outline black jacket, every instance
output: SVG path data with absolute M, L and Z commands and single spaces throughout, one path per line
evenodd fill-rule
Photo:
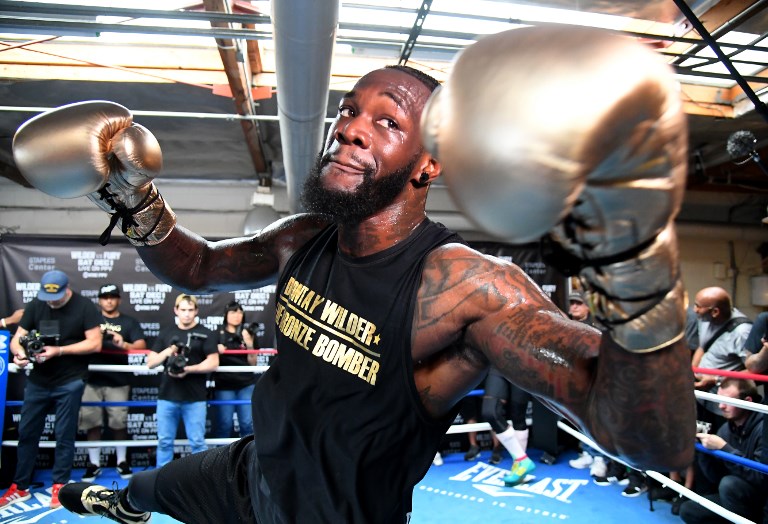
M 727 442 L 721 451 L 755 461 L 760 462 L 762 453 L 763 414 L 758 412 L 752 412 L 744 424 L 739 427 L 729 421 L 722 425 L 716 433 L 721 437 Z M 737 475 L 755 486 L 763 486 L 768 488 L 768 476 L 756 470 L 741 465 L 706 453 L 698 453 L 698 460 L 702 471 L 708 480 L 716 484 L 726 475 Z

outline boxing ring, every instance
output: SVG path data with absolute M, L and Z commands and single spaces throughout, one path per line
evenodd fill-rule
M 414 492 L 414 524 L 425 524 L 441 520 L 432 520 L 434 497 L 444 503 L 457 504 L 477 512 L 480 505 L 485 505 L 493 512 L 526 513 L 535 521 L 569 520 L 578 521 L 577 515 L 562 511 L 532 508 L 530 500 L 523 504 L 518 498 L 552 494 L 556 483 L 560 482 L 560 491 L 553 497 L 556 501 L 570 503 L 569 497 L 578 490 L 593 489 L 605 494 L 605 488 L 591 488 L 589 477 L 570 480 L 570 486 L 562 487 L 569 482 L 561 478 L 552 480 L 551 466 L 541 465 L 526 480 L 524 485 L 507 488 L 492 481 L 508 470 L 509 457 L 497 468 L 483 462 L 462 462 L 460 453 L 454 453 L 455 457 L 445 457 L 445 466 L 433 466 Z M 674 481 L 661 472 L 646 470 L 647 476 L 688 499 L 696 502 L 731 522 L 739 524 L 757 524 L 747 518 L 729 511 Z M 141 440 L 122 440 L 76 441 L 76 448 L 98 447 L 107 449 L 119 446 L 146 448 L 157 445 L 156 439 Z M 696 398 L 710 402 L 726 403 L 768 415 L 768 406 L 705 392 L 695 391 Z M 768 465 L 721 451 L 710 450 L 697 443 L 696 450 L 768 474 Z M 91 365 L 88 370 L 156 375 L 163 372 L 162 366 L 152 369 L 144 365 Z M 19 503 L 19 508 L 7 507 L 0 511 L 0 522 L 6 522 L 6 517 L 22 513 L 26 516 L 55 511 L 66 512 L 63 508 L 51 511 L 44 504 L 34 505 Z M 768 381 L 768 376 L 737 372 L 695 368 L 695 372 L 718 376 L 751 379 L 763 383 Z M 488 423 L 454 424 L 447 430 L 446 435 L 491 431 Z M 123 402 L 82 402 L 84 406 L 122 406 L 147 408 L 156 406 L 156 401 L 127 401 Z M 560 420 L 556 423 L 558 429 L 587 445 L 599 450 L 599 446 L 582 433 Z M 217 371 L 263 373 L 269 366 L 221 366 Z M 471 477 L 473 481 L 472 491 L 464 484 L 464 490 L 439 487 Z M 208 438 L 204 441 L 210 446 L 226 445 L 236 438 Z M 222 401 L 208 400 L 209 407 L 224 404 L 247 404 L 244 400 Z M 251 353 L 276 354 L 274 350 L 231 350 L 232 353 Z M 40 441 L 40 449 L 55 448 L 56 441 Z M 165 516 L 155 516 L 153 522 L 170 523 L 177 522 Z M 22 401 L 6 401 L 6 408 L 20 408 Z M 2 447 L 17 447 L 17 440 L 2 440 Z M 186 439 L 174 440 L 174 449 L 190 444 Z M 621 503 L 638 505 L 637 499 L 623 499 Z M 648 490 L 649 507 L 645 511 L 655 511 Z M 422 513 L 419 509 L 421 503 L 429 506 L 429 511 Z M 530 456 L 536 460 L 538 454 L 535 449 L 529 449 Z M 576 471 L 564 466 L 560 476 L 565 472 L 572 474 Z M 622 516 L 621 521 L 625 524 L 631 524 L 632 520 Z M 73 480 L 77 479 L 79 471 L 73 469 Z M 443 467 L 448 473 L 447 478 L 441 477 Z M 483 390 L 475 390 L 471 395 L 481 395 Z M 487 516 L 478 517 L 478 522 L 487 521 Z M 37 499 L 45 502 L 45 491 Z M 19 372 L 12 364 L 8 371 Z M 661 513 L 654 520 L 663 522 Z M 461 517 L 461 522 L 471 522 L 467 518 Z M 48 522 L 44 520 L 29 520 L 29 522 Z M 547 489 L 539 489 L 546 482 Z M 458 510 L 448 509 L 456 515 Z M 604 517 L 600 521 L 612 522 Z

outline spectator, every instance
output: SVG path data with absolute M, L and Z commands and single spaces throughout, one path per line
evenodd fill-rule
M 767 479 L 764 474 L 751 468 L 704 453 L 697 453 L 697 460 L 701 472 L 712 487 L 704 496 L 719 505 L 750 520 L 757 520 L 761 515 L 766 498 Z M 726 421 L 718 430 L 716 434 L 696 433 L 705 449 L 719 450 L 759 462 L 762 454 L 763 414 L 722 402 L 719 406 Z M 760 400 L 755 383 L 751 380 L 728 378 L 723 381 L 718 390 L 718 394 L 727 397 L 755 402 Z M 687 500 L 680 506 L 680 517 L 688 524 L 695 524 L 729 522 L 694 501 Z
M 127 364 L 126 353 L 129 350 L 142 350 L 147 348 L 145 336 L 140 324 L 135 318 L 120 313 L 119 308 L 121 299 L 119 287 L 115 284 L 106 284 L 99 289 L 98 302 L 102 317 L 101 330 L 103 336 L 102 353 L 92 360 L 92 364 Z M 127 423 L 128 406 L 83 406 L 80 411 L 79 429 L 85 432 L 89 441 L 97 441 L 102 439 L 103 418 L 106 411 L 108 425 L 115 440 L 128 440 Z M 125 402 L 129 400 L 130 388 L 127 372 L 89 372 L 85 387 L 83 402 Z M 82 481 L 92 482 L 101 473 L 101 447 L 88 447 L 89 460 Z M 125 444 L 116 446 L 116 469 L 121 478 L 129 479 L 132 475 Z
M 695 296 L 694 309 L 698 318 L 698 331 L 700 345 L 693 354 L 692 367 L 737 371 L 745 369 L 745 361 L 748 355 L 745 343 L 751 329 L 751 323 L 745 315 L 733 307 L 730 295 L 724 289 L 717 287 L 710 287 L 700 290 Z M 724 421 L 716 405 L 699 400 L 698 420 L 713 423 L 717 428 Z M 695 389 L 714 393 L 717 388 L 718 376 L 696 373 Z
M 745 349 L 749 354 L 745 362 L 745 366 L 748 371 L 754 373 L 765 373 L 768 369 L 768 312 L 761 312 L 756 318 L 745 342 Z
M 466 424 L 471 424 L 478 423 L 482 410 L 482 398 L 478 396 L 468 396 L 461 400 L 460 411 L 462 418 Z M 470 445 L 464 456 L 464 461 L 471 461 L 479 458 L 481 451 L 480 445 L 477 438 L 478 431 L 467 432 L 468 440 Z M 496 465 L 501 462 L 503 448 L 497 438 L 495 432 L 490 431 L 492 443 L 492 453 L 488 463 Z M 485 390 L 485 378 L 482 383 L 478 385 L 478 389 Z
M 761 312 L 756 318 L 745 345 L 746 350 L 750 353 L 745 363 L 747 370 L 753 373 L 764 373 L 768 372 L 768 312 Z M 768 414 L 763 414 L 763 435 L 762 439 L 763 445 L 768 444 Z M 763 513 L 763 524 L 768 524 L 768 500 Z M 762 461 L 768 465 L 768 453 L 763 452 Z M 763 400 L 764 404 L 768 405 L 768 394 Z
M 147 364 L 150 369 L 162 364 L 165 368 L 158 395 L 157 412 L 158 445 L 156 462 L 158 469 L 173 460 L 173 450 L 179 422 L 183 420 L 187 438 L 194 454 L 207 449 L 204 441 L 205 433 L 207 393 L 206 388 L 206 374 L 215 371 L 219 364 L 219 357 L 214 333 L 199 323 L 197 299 L 192 295 L 181 294 L 176 297 L 174 311 L 178 325 L 161 329 L 148 356 Z
M 625 482 L 626 476 L 626 469 L 619 464 L 612 465 L 613 461 L 607 458 L 600 452 L 587 446 L 580 444 L 581 451 L 578 457 L 569 461 L 569 465 L 576 469 L 590 468 L 590 475 L 598 485 L 608 485 L 614 482 Z M 595 327 L 595 322 L 583 294 L 579 292 L 574 292 L 569 294 L 568 316 L 572 319 L 586 324 Z M 608 470 L 611 466 L 610 476 Z
M 507 486 L 512 486 L 524 481 L 526 476 L 536 468 L 535 464 L 526 454 L 529 432 L 526 420 L 526 413 L 527 405 L 530 395 L 523 390 L 512 385 L 496 368 L 492 366 L 485 380 L 485 392 L 482 404 L 482 419 L 490 424 L 496 438 L 509 453 L 513 460 L 511 472 L 502 478 Z M 509 401 L 512 417 L 512 424 L 507 423 L 506 406 Z M 495 453 L 501 461 L 500 449 Z
M 22 317 L 24 308 L 15 310 L 10 316 L 0 318 L 0 329 L 7 330 L 11 332 L 12 335 L 15 331 L 15 325 L 18 324 Z
M 100 326 L 101 317 L 92 302 L 70 289 L 68 276 L 60 270 L 51 270 L 42 276 L 38 296 L 26 305 L 10 345 L 14 363 L 21 368 L 34 364 L 26 382 L 19 426 L 19 439 L 16 469 L 12 484 L 0 499 L 0 509 L 10 504 L 31 499 L 29 488 L 32 479 L 40 440 L 49 408 L 53 405 L 55 412 L 54 434 L 56 441 L 52 478 L 51 508 L 60 507 L 58 493 L 62 486 L 69 481 L 74 457 L 77 420 L 90 354 L 100 351 L 102 340 Z
M 236 411 L 239 427 L 239 433 L 241 437 L 254 433 L 250 402 L 258 375 L 252 372 L 235 373 L 231 372 L 218 372 L 214 374 L 215 383 L 214 398 L 219 401 L 248 401 L 248 404 L 226 404 L 218 405 L 216 411 L 216 424 L 213 430 L 213 435 L 218 438 L 231 438 L 234 426 L 233 416 Z M 255 366 L 257 362 L 257 354 L 228 354 L 225 350 L 240 349 L 256 349 L 257 339 L 249 325 L 245 324 L 245 315 L 242 307 L 236 300 L 226 304 L 223 324 L 218 331 L 218 346 L 220 366 Z

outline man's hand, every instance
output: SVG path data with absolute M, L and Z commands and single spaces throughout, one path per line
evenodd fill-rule
M 727 444 L 725 440 L 721 437 L 715 434 L 697 433 L 696 436 L 704 447 L 711 450 L 721 450 Z
M 694 384 L 694 387 L 699 390 L 707 391 L 717 384 L 717 376 L 711 375 L 696 375 L 696 380 Z
M 121 334 L 110 331 L 107 332 L 112 334 L 112 339 L 111 341 L 113 345 L 120 348 L 124 348 L 125 344 L 125 340 Z
M 30 362 L 30 361 L 25 352 L 21 351 L 21 352 L 14 353 L 13 359 L 13 363 L 17 365 L 19 368 L 23 368 L 27 366 Z
M 182 378 L 186 377 L 189 372 L 186 368 L 180 373 L 175 373 L 168 371 L 168 376 L 178 379 L 182 379 Z

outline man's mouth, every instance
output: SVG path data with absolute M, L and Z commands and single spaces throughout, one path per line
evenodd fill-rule
M 366 171 L 366 167 L 362 166 L 352 163 L 329 159 L 326 164 L 328 166 L 332 169 L 339 171 L 345 174 L 354 175 L 362 175 Z

